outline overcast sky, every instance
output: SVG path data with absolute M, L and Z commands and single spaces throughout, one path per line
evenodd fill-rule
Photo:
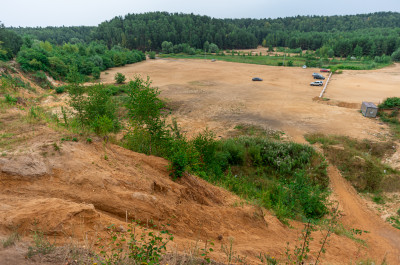
M 400 0 L 338 0 L 334 1 L 324 0 L 211 0 L 196 1 L 184 0 L 69 0 L 0 0 L 0 21 L 7 26 L 69 26 L 88 25 L 93 26 L 117 16 L 123 16 L 128 13 L 139 13 L 155 11 L 161 11 L 191 13 L 220 18 L 272 18 L 302 15 L 341 15 L 367 13 L 382 11 L 400 12 Z

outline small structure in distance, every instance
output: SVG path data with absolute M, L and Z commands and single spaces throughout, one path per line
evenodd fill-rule
M 374 103 L 370 102 L 362 102 L 361 110 L 363 115 L 363 116 L 368 117 L 375 118 L 377 114 L 378 110 L 378 108 Z

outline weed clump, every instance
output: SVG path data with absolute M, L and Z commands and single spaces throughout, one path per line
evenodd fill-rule
M 100 255 L 98 258 L 100 264 L 147 264 L 152 265 L 159 264 L 160 259 L 165 252 L 167 244 L 174 239 L 173 235 L 167 230 L 163 229 L 159 232 L 152 231 L 146 228 L 143 229 L 143 232 L 138 233 L 139 224 L 132 223 L 128 225 L 127 232 L 120 232 L 112 225 L 108 228 L 109 238 L 105 239 L 99 238 L 98 242 L 101 250 Z M 153 225 L 150 227 L 155 230 L 156 226 Z

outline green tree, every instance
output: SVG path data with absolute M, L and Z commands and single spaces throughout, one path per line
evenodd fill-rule
M 329 58 L 333 58 L 334 56 L 334 50 L 333 49 L 329 49 L 327 53 L 327 55 Z
M 116 103 L 109 92 L 109 90 L 106 86 L 102 85 L 96 85 L 89 88 L 87 92 L 87 96 L 83 102 L 84 118 L 84 123 L 89 127 L 97 134 L 102 136 L 106 136 L 109 132 L 117 132 L 121 128 L 119 120 L 117 114 L 117 107 Z
M 124 76 L 122 73 L 116 73 L 115 77 L 114 78 L 117 84 L 121 84 L 125 82 L 126 80 L 125 74 Z
M 267 47 L 267 41 L 264 39 L 263 38 L 262 45 L 263 47 Z
M 210 46 L 209 42 L 207 41 L 206 41 L 203 46 L 204 53 L 205 52 L 209 52 Z
M 358 57 L 356 58 L 361 58 L 363 54 L 363 50 L 361 46 L 357 45 L 354 50 L 353 52 L 354 56 Z
M 2 49 L 2 43 L 4 42 L 0 41 L 0 57 L 1 55 L 5 55 L 8 53 L 6 51 Z
M 129 119 L 134 127 L 139 127 L 146 131 L 150 138 L 150 155 L 152 152 L 152 147 L 167 137 L 167 132 L 165 128 L 165 103 L 161 100 L 158 97 L 160 93 L 157 88 L 151 87 L 151 82 L 148 76 L 147 81 L 139 77 L 135 77 L 135 79 L 129 83 L 128 101 L 126 106 L 129 112 Z
M 173 46 L 172 42 L 164 41 L 163 41 L 161 46 L 162 48 L 162 52 L 166 54 L 172 53 L 173 51 Z
M 150 52 L 149 53 L 149 58 L 152 59 L 156 59 L 156 52 L 152 51 Z
M 400 47 L 399 49 L 392 53 L 391 57 L 393 61 L 399 62 L 400 60 Z
M 219 50 L 218 46 L 216 44 L 212 43 L 209 45 L 209 52 L 213 53 L 217 53 Z

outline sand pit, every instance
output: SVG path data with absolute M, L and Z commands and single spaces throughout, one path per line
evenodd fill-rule
M 115 73 L 120 72 L 131 78 L 136 74 L 144 76 L 150 76 L 154 85 L 160 88 L 162 95 L 174 109 L 173 115 L 177 117 L 178 121 L 189 134 L 201 131 L 207 127 L 213 130 L 219 135 L 223 136 L 236 125 L 242 123 L 248 123 L 283 131 L 295 141 L 304 141 L 303 135 L 309 133 L 340 134 L 358 138 L 379 138 L 388 133 L 386 126 L 374 119 L 364 118 L 357 109 L 347 108 L 346 104 L 336 105 L 323 104 L 312 99 L 320 94 L 322 87 L 312 87 L 308 84 L 313 81 L 312 74 L 320 69 L 309 69 L 267 66 L 233 63 L 219 61 L 164 59 L 158 59 L 109 70 L 101 75 L 101 82 L 112 84 Z M 366 81 L 359 86 L 382 98 L 394 95 L 396 91 L 394 84 L 400 77 L 394 74 L 398 66 L 380 70 L 367 72 L 363 71 L 347 71 L 343 74 L 335 76 L 332 82 L 332 86 L 328 87 L 326 97 L 338 99 L 342 102 L 355 103 L 371 99 L 376 102 L 377 97 L 362 96 L 356 91 L 357 85 L 355 81 L 360 81 L 359 75 L 366 75 L 370 73 L 377 81 L 386 80 L 379 87 L 375 83 Z M 264 82 L 251 82 L 252 77 L 258 77 L 263 78 Z M 354 83 L 350 90 L 346 84 L 350 82 Z M 343 84 L 342 77 L 347 79 Z M 346 97 L 347 92 L 350 96 Z
M 349 102 L 355 102 L 370 101 L 378 104 L 382 102 L 385 98 L 389 97 L 400 96 L 400 64 L 395 64 L 395 65 L 382 69 L 370 71 L 353 71 L 343 70 L 343 73 L 338 75 L 333 75 L 325 96 L 332 99 Z

